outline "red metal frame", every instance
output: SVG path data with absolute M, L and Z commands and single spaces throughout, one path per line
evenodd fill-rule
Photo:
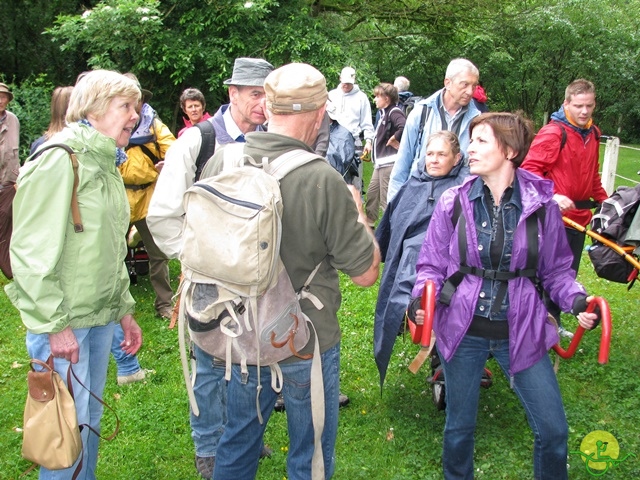
M 608 363 L 611 335 L 612 328 L 610 308 L 605 299 L 601 297 L 595 297 L 589 304 L 586 311 L 591 314 L 598 305 L 600 307 L 601 317 L 601 337 L 598 361 L 601 365 Z M 562 358 L 567 359 L 573 357 L 585 331 L 584 327 L 579 325 L 567 350 L 564 350 L 558 343 L 553 347 L 554 351 Z
M 412 342 L 415 344 L 420 344 L 422 348 L 427 348 L 430 346 L 434 312 L 435 312 L 435 285 L 433 281 L 427 280 L 424 285 L 424 289 L 421 301 L 421 308 L 425 313 L 425 317 L 423 325 L 418 325 L 411 321 L 408 321 Z

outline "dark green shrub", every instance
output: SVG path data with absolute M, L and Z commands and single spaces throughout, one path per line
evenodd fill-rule
M 14 95 L 14 99 L 9 105 L 8 109 L 16 115 L 20 122 L 20 159 L 22 163 L 28 156 L 31 143 L 42 135 L 48 126 L 50 119 L 50 108 L 51 96 L 54 86 L 48 79 L 46 75 L 42 74 L 37 76 L 32 76 L 28 78 L 19 85 L 8 83 L 9 87 Z

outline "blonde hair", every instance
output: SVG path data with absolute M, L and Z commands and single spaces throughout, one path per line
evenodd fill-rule
M 595 87 L 593 83 L 585 79 L 577 79 L 571 83 L 566 87 L 565 94 L 565 101 L 570 102 L 573 95 L 587 94 L 593 93 L 595 97 Z
M 141 100 L 141 91 L 135 81 L 115 71 L 103 70 L 95 70 L 80 75 L 71 95 L 66 117 L 68 123 L 86 119 L 89 114 L 100 119 L 107 111 L 111 100 L 118 96 L 135 99 L 136 103 Z

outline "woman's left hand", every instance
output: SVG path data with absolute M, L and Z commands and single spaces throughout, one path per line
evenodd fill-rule
M 142 344 L 142 331 L 131 314 L 126 314 L 121 320 L 121 326 L 124 332 L 124 339 L 120 344 L 124 352 L 131 355 L 135 355 L 138 351 Z
M 400 145 L 399 141 L 393 136 L 388 140 L 388 141 L 386 145 L 398 150 Z
M 580 325 L 587 330 L 591 330 L 597 326 L 598 314 L 594 313 L 581 312 L 576 316 Z M 586 300 L 588 305 L 595 297 L 592 296 L 588 296 Z

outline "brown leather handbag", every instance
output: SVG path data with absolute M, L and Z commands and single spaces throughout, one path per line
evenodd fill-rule
M 69 468 L 75 463 L 82 450 L 82 444 L 74 400 L 59 374 L 53 368 L 53 359 L 51 355 L 46 363 L 36 359 L 30 359 L 31 369 L 27 375 L 28 389 L 28 394 L 24 412 L 22 456 L 26 459 L 51 470 Z M 40 366 L 43 370 L 38 372 L 33 368 L 34 364 Z M 70 385 L 70 373 L 67 377 Z

